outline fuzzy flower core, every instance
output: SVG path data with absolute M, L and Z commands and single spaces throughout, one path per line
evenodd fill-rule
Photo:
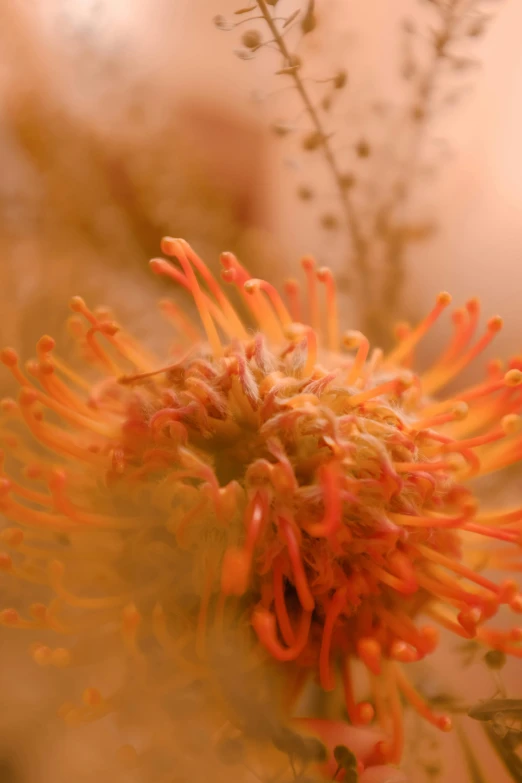
M 118 643 L 145 678 L 150 650 L 190 678 L 199 678 L 211 642 L 228 624 L 245 630 L 246 647 L 259 650 L 283 668 L 288 712 L 310 677 L 317 676 L 324 690 L 334 689 L 339 673 L 350 722 L 361 725 L 377 719 L 389 738 L 377 748 L 381 760 L 399 761 L 402 744 L 402 699 L 442 731 L 451 728 L 450 717 L 434 714 L 409 681 L 406 665 L 434 652 L 440 627 L 492 649 L 522 657 L 522 627 L 501 630 L 490 623 L 502 605 L 522 612 L 522 597 L 512 579 L 493 580 L 482 571 L 520 570 L 522 508 L 483 511 L 465 482 L 516 463 L 522 456 L 518 414 L 522 406 L 522 360 L 489 363 L 485 380 L 450 398 L 439 393 L 487 347 L 502 324 L 491 318 L 483 335 L 475 338 L 480 308 L 474 299 L 453 313 L 454 335 L 434 364 L 420 375 L 411 370 L 415 348 L 451 300 L 440 293 L 432 311 L 417 327 L 399 326 L 397 346 L 386 356 L 359 332 L 340 334 L 334 279 L 330 271 L 304 258 L 306 297 L 295 280 L 287 282 L 284 300 L 270 283 L 252 278 L 231 253 L 222 254 L 223 279 L 237 288 L 243 309 L 235 308 L 203 262 L 184 240 L 165 238 L 161 249 L 178 263 L 154 258 L 150 267 L 188 290 L 199 313 L 203 332 L 169 300 L 161 308 L 179 332 L 168 363 L 159 361 L 114 322 L 106 310 L 91 311 L 81 298 L 73 298 L 71 328 L 81 344 L 89 371 L 82 377 L 55 354 L 53 338 L 42 337 L 24 373 L 12 348 L 0 355 L 20 385 L 19 401 L 3 399 L 0 432 L 6 459 L 0 474 L 0 512 L 16 526 L 1 530 L 0 568 L 38 588 L 49 598 L 30 605 L 25 615 L 10 607 L 0 613 L 3 625 L 52 631 L 76 639 L 73 645 L 33 644 L 32 655 L 40 665 L 71 666 L 89 659 L 84 640 L 97 633 L 107 647 Z M 90 688 L 84 694 L 84 706 L 63 708 L 70 720 L 90 720 L 115 710 L 119 699 Z M 353 662 L 359 660 L 368 672 L 370 700 L 357 703 L 353 686 Z

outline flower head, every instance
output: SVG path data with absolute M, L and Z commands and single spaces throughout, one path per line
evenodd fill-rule
M 200 316 L 203 333 L 170 301 L 161 306 L 178 331 L 169 361 L 161 363 L 115 323 L 106 310 L 91 311 L 80 297 L 72 300 L 72 328 L 83 349 L 89 373 L 82 377 L 54 353 L 54 340 L 43 336 L 24 373 L 13 350 L 5 349 L 0 356 L 20 385 L 19 401 L 4 400 L 0 435 L 8 453 L 0 484 L 0 511 L 16 525 L 3 529 L 0 568 L 49 591 L 49 600 L 31 605 L 27 617 L 8 607 L 0 615 L 2 624 L 79 636 L 77 646 L 35 644 L 32 657 L 42 665 L 68 666 L 84 655 L 82 639 L 95 631 L 111 644 L 122 644 L 128 659 L 146 679 L 152 653 L 188 679 L 201 677 L 212 640 L 231 626 L 244 632 L 244 644 L 282 665 L 287 709 L 311 676 L 317 676 L 324 690 L 333 689 L 340 670 L 348 715 L 353 724 L 371 723 L 375 715 L 390 737 L 376 748 L 376 760 L 399 760 L 402 742 L 401 694 L 424 718 L 443 730 L 450 728 L 449 716 L 434 714 L 409 681 L 406 664 L 424 658 L 436 648 L 439 628 L 522 658 L 522 628 L 498 629 L 491 622 L 501 606 L 522 612 L 522 597 L 512 579 L 491 580 L 482 570 L 519 568 L 522 508 L 484 511 L 465 482 L 513 464 L 522 457 L 518 414 L 522 406 L 522 359 L 513 359 L 506 368 L 492 361 L 483 381 L 450 398 L 441 393 L 491 341 L 502 322 L 491 318 L 483 335 L 475 339 L 480 306 L 474 299 L 453 313 L 454 336 L 428 371 L 418 374 L 412 369 L 415 347 L 450 303 L 449 294 L 440 293 L 430 314 L 416 327 L 399 326 L 397 347 L 385 355 L 358 332 L 340 333 L 334 279 L 330 271 L 304 259 L 306 298 L 295 280 L 285 286 L 286 302 L 270 283 L 252 278 L 231 253 L 222 254 L 223 279 L 239 291 L 244 318 L 191 247 L 182 240 L 166 238 L 161 249 L 178 263 L 154 258 L 152 271 L 170 277 L 190 293 Z M 119 701 L 90 688 L 84 695 L 84 707 L 64 710 L 71 720 L 87 720 L 110 712 Z M 367 670 L 371 700 L 356 703 L 352 686 L 352 665 L 359 660 Z M 324 292 L 326 316 L 321 316 L 320 291 Z

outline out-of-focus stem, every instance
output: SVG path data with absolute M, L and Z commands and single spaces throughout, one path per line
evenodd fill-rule
M 438 42 L 434 45 L 431 60 L 418 84 L 417 90 L 418 100 L 416 106 L 423 120 L 416 122 L 416 127 L 408 149 L 408 155 L 402 167 L 402 174 L 396 185 L 397 198 L 379 211 L 388 220 L 396 207 L 407 200 L 416 174 L 430 110 L 441 65 L 446 57 L 448 44 L 452 41 L 455 26 L 466 0 L 451 0 L 444 9 L 442 28 L 437 33 Z M 381 295 L 381 306 L 385 306 L 393 312 L 395 310 L 400 293 L 400 285 L 404 278 L 403 259 L 404 254 L 401 249 L 397 252 L 394 244 L 391 243 Z
M 363 299 L 363 308 L 368 307 L 371 299 L 370 272 L 368 261 L 368 247 L 367 242 L 363 234 L 352 202 L 343 184 L 342 175 L 337 162 L 325 129 L 296 67 L 289 72 L 311 122 L 321 141 L 321 147 L 327 166 L 331 173 L 338 191 L 346 223 L 353 246 L 354 254 L 354 265 L 357 271 Z M 289 65 L 292 61 L 291 54 L 270 13 L 265 0 L 256 0 L 261 13 L 267 24 L 278 48 Z

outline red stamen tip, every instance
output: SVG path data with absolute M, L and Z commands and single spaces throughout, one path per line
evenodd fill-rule
M 453 407 L 452 412 L 456 420 L 462 420 L 466 418 L 468 414 L 469 410 L 468 404 L 462 401 L 458 401 Z
M 152 272 L 156 274 L 162 274 L 166 267 L 167 263 L 164 259 L 154 258 L 149 261 L 149 266 Z
M 19 397 L 19 401 L 22 406 L 30 406 L 36 402 L 38 398 L 38 394 L 36 390 L 31 388 L 24 387 L 20 390 Z
M 225 553 L 223 560 L 221 582 L 221 586 L 222 592 L 226 595 L 232 595 L 241 596 L 247 591 L 250 566 L 248 555 L 246 551 L 235 547 L 230 547 Z
M 439 729 L 445 732 L 448 732 L 452 730 L 452 720 L 450 716 L 445 715 L 437 718 L 437 725 Z
M 511 435 L 515 434 L 519 431 L 522 419 L 519 415 L 515 414 L 508 414 L 502 418 L 501 423 L 502 429 L 506 435 Z
M 504 381 L 506 385 L 511 386 L 519 386 L 522 382 L 522 371 L 518 369 L 510 369 L 504 376 Z
M 305 271 L 313 270 L 315 268 L 316 262 L 314 258 L 310 256 L 306 256 L 301 259 L 301 263 L 302 267 Z
M 373 706 L 368 702 L 361 702 L 356 705 L 354 719 L 356 723 L 362 725 L 366 725 L 370 724 L 373 720 L 375 715 L 375 711 Z
M 381 660 L 382 652 L 381 647 L 377 640 L 373 638 L 364 638 L 359 640 L 357 647 L 357 651 L 360 658 L 368 669 L 374 674 L 376 675 L 380 674 L 381 666 Z
M 18 363 L 18 355 L 14 349 L 10 348 L 5 348 L 0 351 L 0 360 L 5 366 L 10 367 L 15 367 Z
M 423 638 L 426 642 L 426 647 L 428 652 L 433 652 L 436 648 L 438 644 L 440 636 L 439 632 L 437 628 L 433 626 L 425 626 L 420 629 L 420 633 Z
M 55 345 L 55 341 L 51 336 L 45 335 L 38 340 L 37 345 L 37 351 L 44 353 L 49 353 L 54 349 Z
M 85 301 L 82 297 L 78 296 L 73 296 L 70 301 L 70 308 L 73 312 L 80 313 L 84 311 L 86 307 Z
M 20 616 L 18 612 L 13 608 L 8 608 L 0 612 L 0 623 L 5 625 L 12 626 L 17 625 L 20 620 Z
M 459 624 L 472 636 L 476 635 L 476 627 L 482 617 L 482 611 L 477 607 L 472 608 L 472 609 L 460 612 L 457 617 Z
M 253 278 L 246 281 L 243 286 L 244 290 L 251 295 L 260 290 L 262 281 L 258 279 Z
M 503 319 L 499 316 L 494 316 L 489 319 L 487 325 L 488 331 L 494 333 L 498 332 L 502 329 L 503 325 Z
M 95 706 L 99 704 L 103 701 L 103 697 L 98 689 L 91 687 L 84 690 L 82 697 L 84 704 L 88 706 Z
M 40 666 L 45 666 L 50 664 L 52 660 L 52 650 L 48 646 L 37 643 L 32 648 L 32 657 L 35 663 Z
M 161 250 L 165 255 L 174 256 L 178 253 L 178 246 L 179 240 L 172 237 L 163 237 L 160 243 Z
M 499 587 L 499 599 L 500 603 L 510 603 L 513 599 L 518 593 L 518 587 L 517 583 L 513 580 L 508 579 L 502 582 Z
M 329 267 L 323 266 L 318 269 L 316 273 L 317 278 L 320 282 L 324 282 L 329 279 L 332 279 L 333 277 L 331 269 Z
M 509 603 L 511 610 L 516 613 L 522 613 L 522 594 L 519 593 L 513 597 Z
M 452 296 L 446 291 L 441 291 L 437 296 L 436 300 L 438 305 L 446 307 L 450 304 L 452 300 Z

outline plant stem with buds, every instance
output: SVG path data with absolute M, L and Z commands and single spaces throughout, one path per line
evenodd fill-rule
M 344 186 L 341 172 L 330 143 L 319 116 L 300 76 L 298 67 L 289 72 L 311 122 L 321 141 L 321 146 L 326 163 L 332 175 L 337 188 L 345 219 L 353 245 L 354 253 L 354 265 L 357 271 L 362 295 L 362 305 L 365 310 L 370 304 L 371 297 L 370 282 L 370 271 L 368 261 L 368 247 L 367 242 L 362 232 L 354 207 Z M 292 56 L 270 13 L 265 0 L 256 0 L 258 7 L 272 34 L 275 42 L 280 52 L 288 63 L 292 63 Z

